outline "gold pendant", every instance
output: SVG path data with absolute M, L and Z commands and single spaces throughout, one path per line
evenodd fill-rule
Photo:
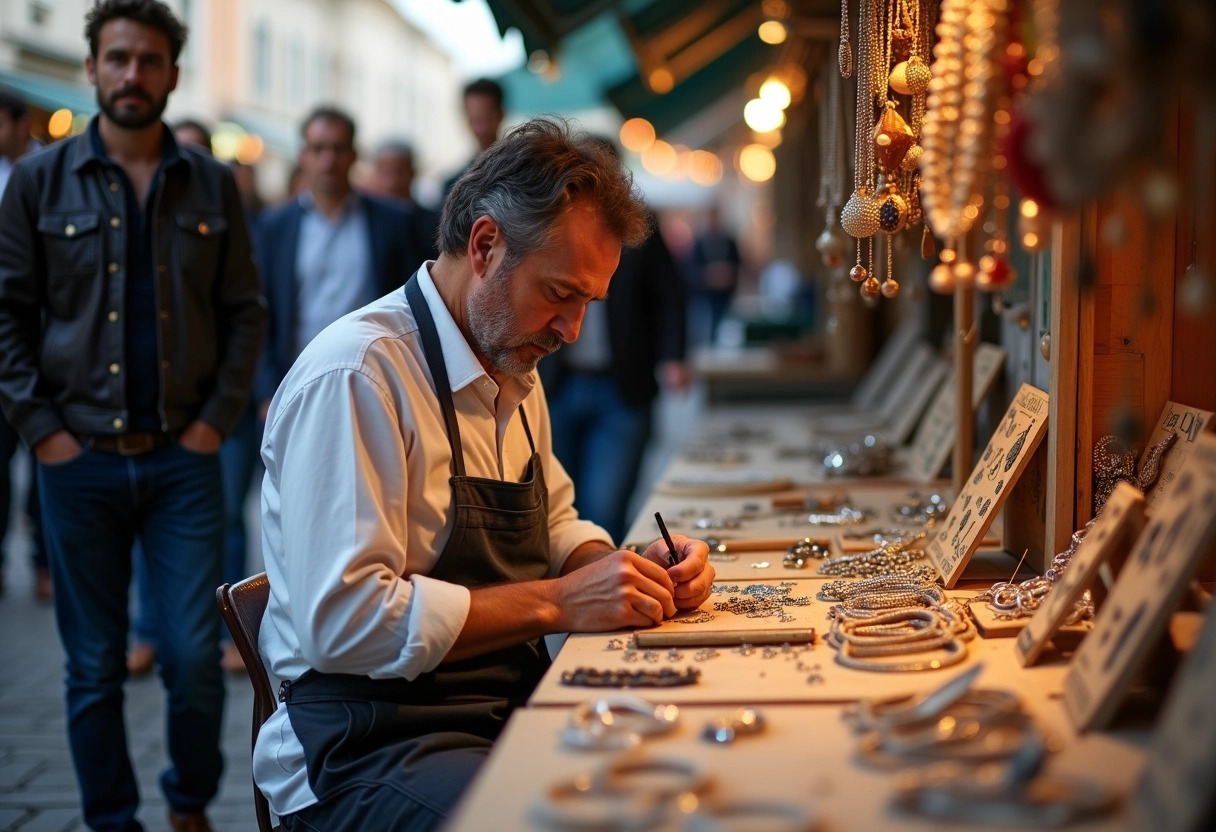
M 841 224 L 846 233 L 855 238 L 862 239 L 870 237 L 879 231 L 879 207 L 873 196 L 869 193 L 869 189 L 863 186 L 852 194 L 841 212 Z

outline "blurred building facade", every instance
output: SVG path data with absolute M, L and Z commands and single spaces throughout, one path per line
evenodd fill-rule
M 389 136 L 405 137 L 415 145 L 421 177 L 438 180 L 461 164 L 472 150 L 460 112 L 461 81 L 447 56 L 385 0 L 166 0 L 190 27 L 190 40 L 181 58 L 182 75 L 165 117 L 170 120 L 189 116 L 215 126 L 218 155 L 259 161 L 260 185 L 271 198 L 282 193 L 298 147 L 298 125 L 304 114 L 320 103 L 336 104 L 350 111 L 359 124 L 358 144 L 364 153 Z M 96 110 L 95 96 L 84 75 L 84 17 L 94 0 L 0 0 L 0 83 L 25 97 L 34 111 L 34 131 L 41 137 L 56 138 L 82 127 Z

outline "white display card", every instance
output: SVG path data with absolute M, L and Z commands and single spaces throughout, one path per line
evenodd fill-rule
M 1029 384 L 1023 384 L 1003 417 L 979 461 L 969 476 L 961 492 L 954 500 L 947 516 L 931 539 L 925 553 L 937 570 L 947 588 L 953 587 L 1002 507 L 1011 490 L 1045 435 L 1048 418 L 1048 395 Z
M 1075 604 L 1096 579 L 1100 565 L 1130 547 L 1144 527 L 1144 496 L 1133 485 L 1120 481 L 1052 589 L 1016 639 L 1016 652 L 1021 665 L 1025 667 L 1034 664 L 1068 617 Z
M 1106 728 L 1124 699 L 1132 679 L 1166 631 L 1170 615 L 1175 611 L 1188 585 L 1216 538 L 1216 435 L 1199 434 L 1168 496 L 1152 508 L 1150 521 L 1137 540 L 1108 597 L 1096 617 L 1094 631 L 1087 636 L 1075 654 L 1064 684 L 1064 702 L 1070 718 L 1079 731 Z
M 945 383 L 941 385 L 919 425 L 909 450 L 907 466 L 911 479 L 926 482 L 940 478 L 955 443 L 957 424 L 957 375 L 952 371 Z M 983 401 L 998 376 L 1006 356 L 1005 350 L 997 346 L 982 342 L 977 345 L 974 353 L 972 371 L 972 405 L 973 411 Z
M 1203 427 L 1214 415 L 1210 412 L 1172 402 L 1167 402 L 1142 452 L 1137 469 L 1143 468 L 1147 455 L 1152 446 L 1168 437 L 1172 431 L 1178 436 L 1161 461 L 1159 475 L 1153 486 L 1146 494 L 1147 505 L 1152 506 L 1169 492 L 1178 476 L 1178 472 L 1191 450 Z
M 1213 693 L 1216 689 L 1216 605 L 1210 605 L 1199 637 L 1176 677 L 1155 730 L 1142 776 L 1132 798 L 1133 809 L 1139 821 L 1137 827 L 1157 832 L 1208 832 L 1216 826 L 1216 743 L 1216 710 L 1213 706 Z

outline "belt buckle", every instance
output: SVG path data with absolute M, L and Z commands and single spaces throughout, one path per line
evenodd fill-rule
M 116 448 L 118 453 L 125 456 L 138 455 L 153 450 L 155 442 L 155 438 L 153 434 L 146 432 L 129 434 L 121 434 L 116 437 Z

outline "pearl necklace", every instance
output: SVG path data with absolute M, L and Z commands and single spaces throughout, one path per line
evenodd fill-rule
M 946 242 L 948 249 L 942 252 L 942 265 L 935 268 L 931 283 L 952 286 L 953 278 L 970 279 L 976 270 L 963 256 L 955 256 L 959 245 L 978 217 L 983 204 L 984 182 L 992 149 L 992 127 L 996 96 L 993 89 L 1000 73 L 999 52 L 1005 42 L 1007 0 L 944 0 L 937 30 L 938 37 L 922 131 L 921 204 L 931 229 Z

